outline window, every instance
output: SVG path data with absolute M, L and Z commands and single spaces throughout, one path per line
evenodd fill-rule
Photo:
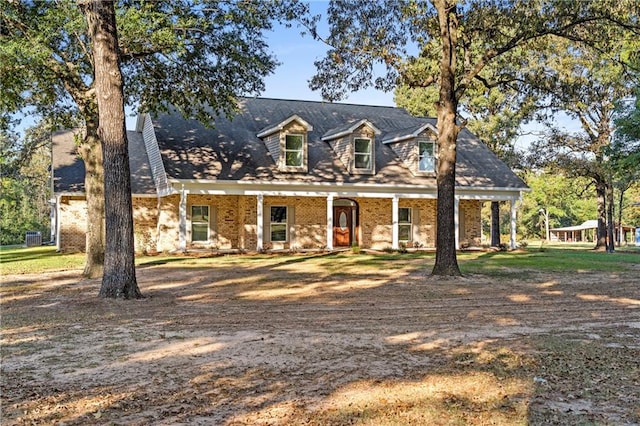
M 303 156 L 304 136 L 297 134 L 287 134 L 285 138 L 285 147 L 284 151 L 285 161 L 285 166 L 294 167 L 303 167 Z
M 272 242 L 287 242 L 287 207 L 283 206 L 272 206 L 270 213 L 270 238 Z
M 199 205 L 193 205 L 191 208 L 191 240 L 194 242 L 205 242 L 209 240 L 209 206 Z
M 398 237 L 399 241 L 410 241 L 412 233 L 412 227 L 411 208 L 399 208 L 398 213 L 399 214 L 398 219 L 399 223 L 398 228 Z
M 419 171 L 424 172 L 435 172 L 435 157 L 434 153 L 435 147 L 435 143 L 431 141 L 418 141 L 419 149 Z
M 365 169 L 370 170 L 372 167 L 372 148 L 371 139 L 356 138 L 354 141 L 354 151 L 355 169 Z

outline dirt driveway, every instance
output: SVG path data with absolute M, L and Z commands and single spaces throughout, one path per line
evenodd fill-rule
M 640 285 L 637 272 L 548 274 L 531 271 L 504 271 L 495 277 L 472 275 L 457 279 L 440 279 L 429 276 L 430 266 L 422 259 L 377 263 L 361 256 L 328 257 L 277 256 L 264 260 L 211 261 L 211 265 L 166 265 L 138 268 L 138 283 L 146 298 L 135 302 L 97 299 L 99 281 L 80 279 L 80 271 L 2 277 L 2 424 L 224 424 L 564 424 L 569 423 L 640 424 Z

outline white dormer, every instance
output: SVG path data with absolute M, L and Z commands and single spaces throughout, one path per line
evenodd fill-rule
M 281 122 L 263 129 L 257 133 L 257 137 L 263 139 L 268 150 L 272 158 L 276 163 L 278 169 L 282 171 L 299 172 L 306 172 L 308 169 L 308 132 L 312 131 L 313 127 L 306 121 L 297 115 L 293 115 Z
M 426 123 L 421 125 L 395 131 L 384 135 L 383 143 L 390 146 L 399 158 L 402 159 L 414 175 L 435 175 L 436 170 L 437 150 L 437 129 L 429 123 Z
M 381 131 L 368 120 L 363 119 L 358 121 L 346 124 L 328 131 L 322 136 L 322 140 L 329 143 L 347 169 L 350 174 L 375 174 L 375 137 L 381 134 Z

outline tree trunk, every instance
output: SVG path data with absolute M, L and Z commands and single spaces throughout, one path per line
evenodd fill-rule
M 103 297 L 129 299 L 142 297 L 137 285 L 134 258 L 134 241 L 130 173 L 124 109 L 123 82 L 119 64 L 114 1 L 82 0 L 79 3 L 87 20 L 94 58 L 95 86 L 100 124 L 98 134 L 102 142 L 104 165 L 105 187 L 105 233 L 106 241 L 103 279 L 99 295 Z
M 613 187 L 610 178 L 606 186 L 606 194 L 607 198 L 606 200 L 607 222 L 607 247 L 606 245 L 607 252 L 613 253 L 615 250 L 615 240 L 614 231 L 615 227 L 614 218 L 614 200 Z
M 437 168 L 437 222 L 436 245 L 436 259 L 432 274 L 447 276 L 461 276 L 457 262 L 455 234 L 455 181 L 456 147 L 457 137 L 460 130 L 456 122 L 457 110 L 457 100 L 455 90 L 456 53 L 457 39 L 457 23 L 455 13 L 455 8 L 451 8 L 446 0 L 437 0 L 433 2 L 437 10 L 442 42 L 442 50 L 439 99 L 437 106 L 438 147 Z
M 105 233 L 104 224 L 104 182 L 102 150 L 97 132 L 99 123 L 97 112 L 90 117 L 85 117 L 86 133 L 79 148 L 79 152 L 85 166 L 85 192 L 87 207 L 87 217 L 85 257 L 83 276 L 90 278 L 96 278 L 102 275 L 104 262 Z
M 619 247 L 626 243 L 625 239 L 625 235 L 622 223 L 622 215 L 624 195 L 625 189 L 624 191 L 621 187 L 619 191 L 618 205 L 618 209 L 617 213 L 618 217 L 618 245 Z
M 491 247 L 499 247 L 500 243 L 500 206 L 498 201 L 492 201 L 491 204 Z
M 606 248 L 606 184 L 599 178 L 597 178 L 596 183 L 597 207 L 597 217 L 596 244 L 594 249 L 599 250 L 605 250 Z

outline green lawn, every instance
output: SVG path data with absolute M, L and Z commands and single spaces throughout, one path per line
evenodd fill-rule
M 530 246 L 524 250 L 502 252 L 486 251 L 478 251 L 460 252 L 457 256 L 462 273 L 474 273 L 499 276 L 515 269 L 552 272 L 579 271 L 612 271 L 627 270 L 640 263 L 640 248 L 627 246 L 619 249 L 614 253 L 594 252 L 589 245 L 555 245 L 551 246 Z M 18 247 L 0 248 L 0 274 L 19 274 L 78 269 L 82 269 L 84 262 L 84 253 L 56 253 L 55 247 L 44 246 L 30 248 Z M 424 262 L 422 266 L 427 269 L 432 267 L 436 255 L 432 252 L 394 253 L 370 254 L 364 252 L 357 254 L 348 252 L 321 256 L 313 255 L 290 255 L 292 262 L 316 256 L 329 269 L 338 264 L 329 260 L 334 257 L 342 258 L 347 256 L 354 266 L 365 266 L 384 269 L 398 267 L 405 262 Z M 205 267 L 212 262 L 227 264 L 253 262 L 269 263 L 269 259 L 281 259 L 283 255 L 253 254 L 255 255 L 233 255 L 209 257 L 194 257 L 179 255 L 140 256 L 136 258 L 136 265 L 141 266 L 169 263 L 185 267 Z M 344 263 L 340 263 L 340 267 L 344 268 Z

